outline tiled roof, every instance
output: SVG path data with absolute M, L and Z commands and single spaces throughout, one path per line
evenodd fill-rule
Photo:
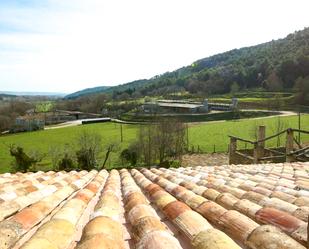
M 237 165 L 177 168 L 161 168 L 101 171 L 46 172 L 7 174 L 0 175 L 0 248 L 45 249 L 88 249 L 111 248 L 128 249 L 132 248 L 143 249 L 166 249 L 170 248 L 219 249 L 249 248 L 258 249 L 297 249 L 306 248 L 309 210 L 309 163 L 289 163 L 285 164 Z

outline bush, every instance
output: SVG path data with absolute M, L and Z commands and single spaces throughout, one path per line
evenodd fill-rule
M 180 160 L 168 160 L 161 162 L 159 165 L 159 167 L 170 168 L 177 168 L 181 167 L 181 163 Z
M 79 167 L 84 170 L 91 170 L 98 167 L 98 159 L 99 153 L 102 149 L 101 142 L 101 137 L 98 133 L 83 132 L 77 137 L 77 141 L 79 148 L 80 149 L 76 152 L 76 156 Z
M 58 169 L 61 170 L 69 171 L 74 169 L 75 167 L 74 161 L 68 153 L 65 153 L 64 157 L 59 161 L 58 165 Z
M 137 162 L 138 156 L 137 151 L 135 151 L 132 147 L 132 146 L 128 148 L 123 150 L 120 155 L 120 158 L 125 161 L 130 163 L 130 165 L 135 166 Z
M 32 155 L 29 155 L 25 153 L 23 148 L 19 146 L 15 147 L 16 146 L 12 145 L 10 147 L 10 154 L 15 158 L 15 162 L 13 166 L 13 170 L 16 172 L 24 172 L 22 173 L 28 172 L 31 167 L 34 166 L 35 166 L 36 163 L 41 161 L 43 159 L 43 155 L 37 152 L 32 153 Z

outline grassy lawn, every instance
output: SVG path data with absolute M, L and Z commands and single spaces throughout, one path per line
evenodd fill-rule
M 74 146 L 76 138 L 81 131 L 85 130 L 98 132 L 102 137 L 103 146 L 111 141 L 116 141 L 120 143 L 120 125 L 113 123 L 102 123 L 98 124 L 95 124 L 71 127 L 24 133 L 9 135 L 0 137 L 0 172 L 5 172 L 9 171 L 12 158 L 9 154 L 9 150 L 8 146 L 11 144 L 19 145 L 25 148 L 27 152 L 35 149 L 47 154 L 43 161 L 37 167 L 44 170 L 52 169 L 51 160 L 48 154 L 49 149 L 54 146 L 63 148 L 66 143 Z M 123 142 L 120 146 L 120 150 L 128 146 L 129 142 L 133 140 L 136 135 L 137 127 L 132 125 L 123 125 Z M 115 165 L 116 167 L 120 163 L 119 159 L 119 152 L 117 153 L 112 153 L 110 159 L 107 164 L 110 166 Z M 104 151 L 102 151 L 101 158 L 105 157 Z
M 212 112 L 204 114 L 193 115 L 189 114 L 179 114 L 175 115 L 171 114 L 162 114 L 164 115 L 158 114 L 157 115 L 141 114 L 136 115 L 133 113 L 128 113 L 121 115 L 121 119 L 126 121 L 135 122 L 153 122 L 157 121 L 161 117 L 168 117 L 175 118 L 175 117 L 179 120 L 183 122 L 206 122 L 211 121 L 228 120 L 243 119 L 257 117 L 263 117 L 276 115 L 276 112 L 250 111 L 243 111 L 235 112 L 229 111 L 231 112 Z
M 203 152 L 214 152 L 214 145 L 217 151 L 222 152 L 227 151 L 229 140 L 228 135 L 232 135 L 240 137 L 245 139 L 254 140 L 254 136 L 253 133 L 254 127 L 261 125 L 266 125 L 266 136 L 269 136 L 278 132 L 276 130 L 278 120 L 278 116 L 273 118 L 264 118 L 256 120 L 248 119 L 244 120 L 232 121 L 228 121 L 216 123 L 203 124 L 197 125 L 193 125 L 189 130 L 189 144 L 195 147 L 195 151 L 198 145 Z M 284 129 L 291 127 L 292 128 L 298 128 L 298 116 L 290 116 L 288 117 L 279 117 L 282 121 L 283 125 L 281 126 Z M 309 130 L 309 115 L 301 115 L 301 129 L 305 130 Z M 276 146 L 277 142 L 276 138 L 268 141 L 266 146 Z M 301 135 L 302 142 L 309 142 L 309 135 Z M 280 139 L 282 145 L 285 141 L 285 137 L 284 135 Z M 244 148 L 245 144 L 243 143 L 239 143 L 239 148 Z M 299 134 L 294 134 L 295 136 Z
M 74 142 L 79 133 L 84 130 L 95 131 L 102 135 L 102 139 L 104 144 L 114 141 L 120 142 L 120 125 L 113 123 L 103 123 L 99 124 L 93 124 L 49 130 L 24 133 L 4 136 L 0 137 L 0 173 L 6 172 L 10 171 L 10 164 L 12 160 L 10 155 L 8 145 L 13 144 L 23 146 L 28 152 L 32 150 L 39 150 L 47 155 L 37 168 L 44 170 L 52 169 L 51 160 L 48 156 L 49 149 L 54 146 L 61 148 L 66 144 L 70 144 L 74 146 Z M 189 143 L 197 148 L 198 144 L 203 152 L 213 152 L 214 146 L 216 146 L 216 151 L 227 151 L 229 140 L 228 135 L 234 135 L 249 139 L 253 139 L 253 126 L 266 125 L 267 129 L 267 136 L 276 133 L 275 129 L 278 118 L 264 118 L 257 120 L 244 119 L 246 120 L 214 122 L 192 125 L 189 129 Z M 120 145 L 121 149 L 117 153 L 113 153 L 107 165 L 109 167 L 121 167 L 121 163 L 119 159 L 119 154 L 122 149 L 127 147 L 130 142 L 135 138 L 138 127 L 137 125 L 123 125 L 123 137 L 124 141 Z M 297 116 L 281 117 L 284 124 L 284 128 L 292 127 L 297 128 Z M 309 115 L 303 115 L 301 119 L 302 129 L 309 130 Z M 302 135 L 302 140 L 309 143 L 309 136 Z M 276 144 L 276 140 L 272 140 L 267 144 L 271 146 Z M 104 150 L 99 157 L 104 158 Z M 284 143 L 284 137 L 281 137 L 281 143 Z M 239 145 L 244 147 L 244 144 Z

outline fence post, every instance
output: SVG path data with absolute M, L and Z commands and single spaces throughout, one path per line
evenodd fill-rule
M 261 141 L 263 142 L 258 142 L 254 144 L 254 163 L 258 163 L 260 158 L 264 156 L 265 141 Z M 266 127 L 264 126 L 259 126 L 257 137 L 258 141 L 261 140 L 265 139 L 266 129 Z
M 292 129 L 288 129 L 287 131 L 286 142 L 286 162 L 292 162 L 293 160 L 293 156 L 287 155 L 293 151 L 293 131 Z
M 237 149 L 237 139 L 233 137 L 230 138 L 229 153 L 229 164 L 232 164 L 234 161 L 235 154 Z
M 258 135 L 258 140 L 262 140 L 265 139 L 266 131 L 266 127 L 264 126 L 259 126 Z M 262 142 L 258 144 L 261 146 L 264 150 L 265 146 L 265 141 Z
M 259 148 L 258 143 L 255 142 L 254 145 L 253 157 L 254 157 L 253 163 L 256 164 L 258 163 L 259 157 Z
M 309 248 L 309 223 L 307 226 L 307 248 Z M 309 215 L 307 221 L 309 222 Z

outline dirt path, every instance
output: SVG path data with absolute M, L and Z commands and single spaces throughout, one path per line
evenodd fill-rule
M 73 120 L 75 121 L 70 121 L 62 123 L 56 125 L 52 125 L 44 127 L 44 130 L 55 129 L 68 127 L 73 126 L 81 125 L 82 123 L 82 121 L 80 120 Z
M 47 126 L 43 129 L 47 130 L 50 129 L 55 129 L 73 126 L 81 125 L 83 120 L 73 120 L 75 121 L 70 121 L 63 123 L 62 123 L 55 125 Z M 261 119 L 272 118 L 278 116 L 288 116 L 297 115 L 297 113 L 289 111 L 280 111 L 281 114 L 279 115 L 274 115 L 261 117 L 245 119 L 240 119 L 243 120 L 256 120 Z M 198 122 L 194 122 L 188 123 L 190 126 L 203 124 L 218 123 L 224 122 L 227 120 L 220 120 L 216 121 L 210 121 Z M 128 122 L 117 119 L 113 119 L 111 120 L 118 123 L 133 124 L 145 124 L 142 122 Z M 247 111 L 262 111 L 264 112 L 268 110 L 251 110 L 251 109 Z
M 182 161 L 182 166 L 186 167 L 191 166 L 212 166 L 227 165 L 228 163 L 228 154 L 226 153 L 211 153 L 207 154 L 188 154 L 183 156 Z

